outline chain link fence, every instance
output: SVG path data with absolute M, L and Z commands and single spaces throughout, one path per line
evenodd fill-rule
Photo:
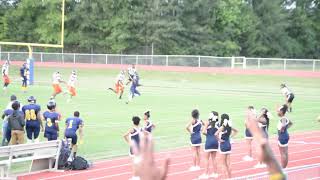
M 35 61 L 42 62 L 72 63 L 108 64 L 133 64 L 146 65 L 169 66 L 177 66 L 200 67 L 213 67 L 230 68 L 253 69 L 289 70 L 320 71 L 320 59 L 292 59 L 270 58 L 258 58 L 236 57 L 223 57 L 203 56 L 181 55 L 133 55 L 111 54 L 91 54 L 69 53 L 56 53 L 34 52 L 33 55 Z M 21 61 L 25 61 L 28 57 L 28 52 L 0 52 L 0 60 Z

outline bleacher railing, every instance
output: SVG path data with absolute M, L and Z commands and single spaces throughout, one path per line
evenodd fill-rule
M 240 57 L 221 57 L 207 56 L 185 55 L 133 55 L 111 54 L 92 54 L 70 53 L 56 53 L 34 52 L 33 55 L 36 61 L 41 62 L 77 63 L 106 64 L 134 64 L 147 65 L 170 66 L 206 67 L 240 68 L 245 69 L 264 69 L 287 70 L 297 70 L 316 71 L 320 71 L 320 59 L 293 59 L 271 58 L 262 58 Z M 8 59 L 11 61 L 25 61 L 28 56 L 28 52 L 0 52 L 0 60 Z

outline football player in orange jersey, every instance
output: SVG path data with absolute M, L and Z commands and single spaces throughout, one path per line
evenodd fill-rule
M 124 91 L 124 86 L 125 76 L 125 72 L 122 70 L 121 70 L 116 79 L 115 86 L 114 90 L 113 88 L 107 88 L 117 94 L 119 99 L 121 99 Z
M 62 91 L 62 87 L 61 89 L 60 83 L 66 83 L 64 80 L 63 82 L 60 72 L 54 72 L 52 77 L 53 79 L 52 85 L 54 90 L 53 95 L 52 93 L 51 99 L 53 99 L 57 96 L 56 95 L 61 93 Z

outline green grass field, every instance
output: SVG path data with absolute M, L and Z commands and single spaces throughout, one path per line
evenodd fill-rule
M 144 110 L 151 109 L 151 120 L 158 126 L 154 132 L 157 150 L 161 150 L 189 145 L 189 136 L 184 127 L 190 119 L 191 109 L 198 108 L 201 114 L 201 119 L 206 119 L 210 110 L 215 110 L 220 113 L 228 113 L 233 120 L 234 127 L 241 131 L 236 138 L 242 138 L 244 130 L 244 116 L 245 108 L 249 105 L 253 105 L 258 109 L 265 106 L 272 112 L 274 117 L 271 121 L 269 133 L 276 134 L 275 128 L 278 119 L 275 112 L 276 106 L 281 104 L 285 101 L 279 90 L 279 85 L 283 82 L 287 83 L 296 95 L 293 106 L 293 112 L 288 115 L 294 124 L 290 131 L 303 131 L 319 129 L 320 125 L 315 120 L 320 113 L 320 79 L 267 76 L 221 75 L 202 73 L 185 73 L 140 71 L 142 87 L 138 87 L 143 96 L 135 98 L 131 104 L 126 105 L 128 87 L 125 91 L 124 99 L 120 100 L 107 88 L 113 86 L 114 80 L 118 72 L 117 70 L 78 69 L 78 96 L 70 103 L 66 102 L 67 97 L 61 94 L 56 97 L 58 111 L 62 114 L 63 118 L 59 125 L 64 128 L 64 119 L 72 115 L 73 111 L 79 110 L 85 122 L 84 139 L 84 144 L 79 147 L 79 153 L 90 159 L 98 159 L 124 155 L 128 155 L 128 146 L 123 139 L 123 135 L 131 126 L 131 117 L 136 114 L 142 117 Z M 31 95 L 36 96 L 38 102 L 44 111 L 52 92 L 51 81 L 51 76 L 54 71 L 59 69 L 66 81 L 72 69 L 55 68 L 38 68 L 35 73 L 36 83 L 27 93 L 22 93 L 20 89 L 20 81 L 17 67 L 11 67 L 10 72 L 12 83 L 7 94 L 0 93 L 0 109 L 4 109 L 11 94 L 16 94 L 23 104 L 27 103 L 26 98 Z M 62 130 L 59 137 L 63 136 Z

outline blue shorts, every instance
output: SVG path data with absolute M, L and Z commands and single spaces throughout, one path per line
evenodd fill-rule
M 253 137 L 250 131 L 248 131 L 250 130 L 246 128 L 245 133 L 245 139 L 253 139 Z
M 190 137 L 191 142 L 191 146 L 200 146 L 202 142 L 201 135 L 200 133 L 195 133 L 191 134 L 191 139 Z
M 45 137 L 49 140 L 47 141 L 57 140 L 58 136 L 57 132 L 46 132 L 44 133 L 44 137 Z
M 133 148 L 131 146 L 129 150 L 129 155 L 130 157 L 134 157 L 135 155 L 133 151 Z M 138 144 L 137 148 L 138 152 L 140 150 L 140 146 Z
M 205 144 L 205 150 L 203 151 L 207 152 L 211 152 L 218 151 L 219 144 L 216 138 L 211 136 L 207 136 L 207 138 Z
M 77 144 L 77 134 L 75 132 L 71 132 L 67 131 L 65 133 L 65 137 L 67 138 L 71 138 L 72 140 L 72 144 L 75 145 Z
M 223 154 L 230 154 L 231 152 L 231 145 L 229 140 L 225 140 L 225 141 L 220 143 L 220 153 Z
M 279 134 L 278 137 L 278 145 L 281 147 L 287 147 L 288 145 L 289 139 L 290 139 L 288 134 Z
M 39 135 L 40 131 L 40 123 L 36 124 L 37 123 L 27 123 L 26 126 L 26 130 L 27 138 L 31 140 L 34 138 L 35 139 L 37 139 Z
M 27 83 L 27 77 L 25 76 L 22 77 L 22 82 L 25 83 Z

